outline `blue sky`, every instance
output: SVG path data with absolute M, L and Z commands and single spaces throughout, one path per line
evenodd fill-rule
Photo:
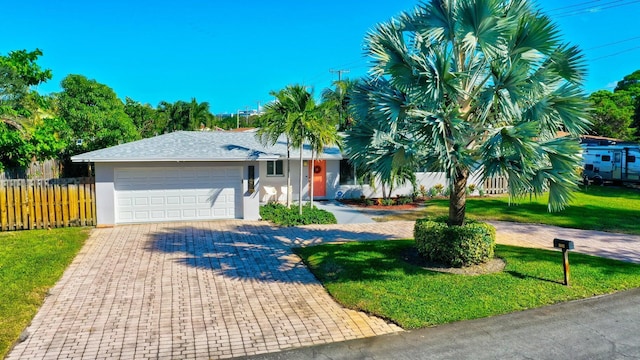
M 11 50 L 40 48 L 44 53 L 38 63 L 53 70 L 54 78 L 39 88 L 42 93 L 60 91 L 59 83 L 67 74 L 81 74 L 112 87 L 123 100 L 126 96 L 155 106 L 162 100 L 171 101 L 196 99 L 209 102 L 213 113 L 233 112 L 270 101 L 269 92 L 296 83 L 313 86 L 317 94 L 338 77 L 329 70 L 349 69 L 345 77 L 359 77 L 367 72 L 367 59 L 362 55 L 363 37 L 374 25 L 415 6 L 417 1 L 360 0 L 212 1 L 122 1 L 57 1 L 43 0 L 17 1 L 3 0 L 0 17 L 4 32 L 0 40 L 0 54 L 6 55 Z M 587 56 L 589 74 L 585 87 L 587 92 L 611 87 L 624 76 L 640 68 L 640 0 L 578 0 L 564 1 L 540 0 L 537 4 L 559 24 L 565 40 L 580 46 Z

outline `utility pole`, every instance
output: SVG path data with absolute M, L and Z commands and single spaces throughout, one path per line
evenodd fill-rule
M 330 73 L 337 73 L 338 75 L 338 81 L 337 88 L 339 92 L 340 100 L 341 102 L 342 100 L 342 88 L 341 84 L 342 74 L 345 73 L 349 73 L 349 69 L 340 69 L 336 70 L 330 69 Z M 339 125 L 338 123 L 339 129 L 343 126 L 343 124 L 342 103 L 338 105 L 339 119 Z
M 330 69 L 330 73 L 337 73 L 338 75 L 338 80 L 340 83 L 342 76 L 343 73 L 348 73 L 351 71 L 347 69 L 340 69 L 336 70 Z

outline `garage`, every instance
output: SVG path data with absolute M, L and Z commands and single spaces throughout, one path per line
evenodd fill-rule
M 237 217 L 242 213 L 241 209 L 242 169 L 238 167 L 227 167 L 211 166 L 207 167 L 183 166 L 176 167 L 124 168 L 114 168 L 115 214 L 115 223 L 135 223 L 192 220 L 233 219 Z

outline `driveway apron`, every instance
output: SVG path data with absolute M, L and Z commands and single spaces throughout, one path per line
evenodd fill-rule
M 204 222 L 136 225 L 94 230 L 82 250 L 52 290 L 26 332 L 27 339 L 14 347 L 7 359 L 107 359 L 178 358 L 182 359 L 225 358 L 271 352 L 291 348 L 366 337 L 401 331 L 400 327 L 360 312 L 346 309 L 337 304 L 291 250 L 291 246 L 318 243 L 328 239 L 371 239 L 396 238 L 392 231 L 366 232 L 355 226 L 350 229 L 304 228 L 277 229 L 265 222 L 218 221 Z

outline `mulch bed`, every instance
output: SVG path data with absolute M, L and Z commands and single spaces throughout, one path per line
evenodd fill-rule
M 415 247 L 411 247 L 404 250 L 400 255 L 403 261 L 427 270 L 454 274 L 463 275 L 469 275 L 473 276 L 501 272 L 504 268 L 506 264 L 504 260 L 500 258 L 494 258 L 485 263 L 461 268 L 448 267 L 444 265 L 428 261 L 421 256 Z
M 411 203 L 400 205 L 377 205 L 377 199 L 370 199 L 374 201 L 374 205 L 366 205 L 362 200 L 356 199 L 341 199 L 340 202 L 346 205 L 375 210 L 413 210 L 423 205 L 425 201 L 416 201 Z

